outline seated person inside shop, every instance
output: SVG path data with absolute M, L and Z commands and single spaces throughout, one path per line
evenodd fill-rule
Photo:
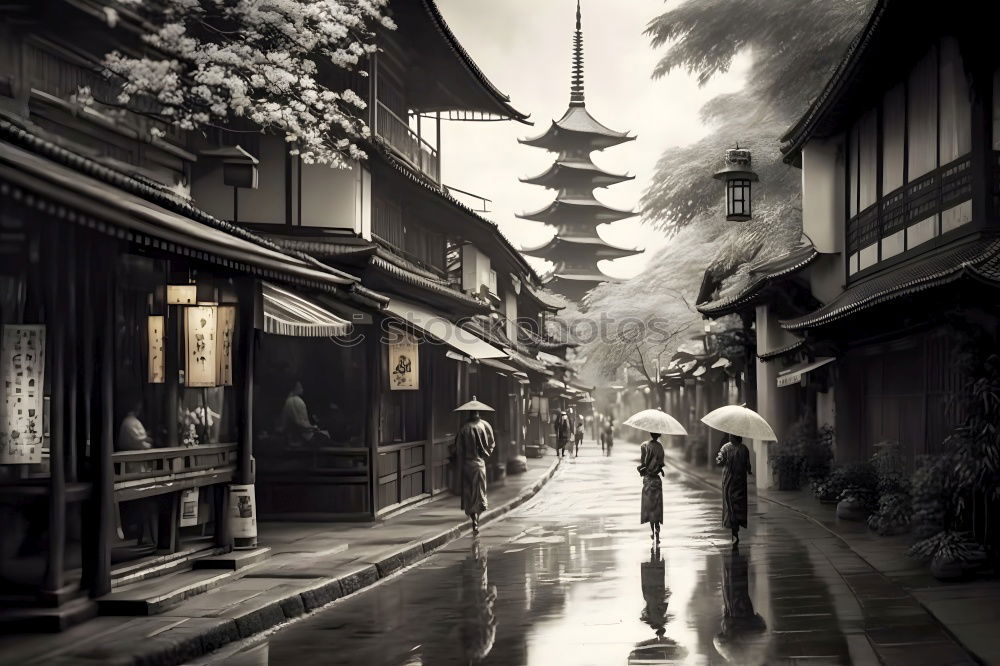
M 279 434 L 283 435 L 290 446 L 301 447 L 306 445 L 323 446 L 331 444 L 329 432 L 322 430 L 311 420 L 307 405 L 303 398 L 304 389 L 300 381 L 296 381 L 285 400 L 276 429 Z
M 157 504 L 155 498 L 146 498 L 129 502 L 117 508 L 121 514 L 118 518 L 118 535 L 121 540 L 128 535 L 136 539 L 137 544 L 143 544 L 148 537 L 149 543 L 154 543 L 157 526 Z M 115 446 L 115 451 L 143 451 L 153 448 L 153 439 L 141 421 L 143 406 L 142 398 L 135 399 L 121 423 Z M 152 465 L 147 462 L 124 463 L 125 474 L 140 472 L 153 472 Z

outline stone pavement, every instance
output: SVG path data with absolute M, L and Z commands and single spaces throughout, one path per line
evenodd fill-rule
M 782 491 L 771 489 L 756 489 L 757 499 L 776 504 L 801 514 L 839 539 L 884 578 L 887 583 L 903 591 L 917 601 L 940 624 L 983 663 L 1000 665 L 1000 580 L 973 580 L 957 582 L 942 582 L 931 576 L 926 566 L 905 554 L 912 540 L 909 535 L 882 537 L 868 529 L 864 523 L 836 519 L 835 505 L 821 503 L 806 491 Z M 694 466 L 683 461 L 679 450 L 668 449 L 668 461 L 678 469 L 716 488 L 721 487 L 721 474 L 718 470 Z M 941 663 L 928 656 L 925 664 Z
M 448 495 L 376 523 L 322 523 L 266 522 L 259 525 L 259 543 L 272 549 L 271 558 L 239 571 L 240 575 L 221 586 L 188 599 L 162 614 L 148 617 L 101 616 L 58 634 L 34 634 L 0 637 L 0 664 L 178 665 L 229 643 L 256 635 L 366 587 L 418 561 L 470 530 L 471 524 L 461 511 L 459 498 Z M 484 524 L 496 520 L 534 496 L 554 474 L 559 465 L 551 453 L 541 460 L 529 460 L 528 471 L 489 488 L 490 509 L 481 517 Z

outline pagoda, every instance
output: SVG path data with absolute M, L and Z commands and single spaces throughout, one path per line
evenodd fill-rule
M 633 176 L 608 172 L 593 163 L 591 153 L 634 140 L 634 136 L 612 130 L 598 122 L 586 109 L 584 91 L 583 41 L 579 0 L 576 15 L 569 108 L 558 121 L 553 121 L 547 131 L 537 137 L 518 140 L 523 144 L 545 149 L 557 154 L 555 162 L 545 172 L 530 178 L 521 178 L 522 182 L 539 185 L 557 191 L 555 200 L 540 210 L 519 215 L 523 219 L 542 222 L 557 228 L 554 237 L 542 246 L 522 249 L 525 255 L 546 259 L 555 265 L 547 278 L 546 287 L 573 301 L 580 301 L 596 285 L 611 280 L 597 266 L 598 261 L 616 259 L 637 254 L 640 250 L 617 247 L 606 242 L 597 234 L 597 226 L 636 216 L 635 210 L 624 210 L 605 205 L 595 198 L 594 190 L 630 180 Z

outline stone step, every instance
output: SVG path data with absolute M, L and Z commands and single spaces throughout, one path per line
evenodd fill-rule
M 193 562 L 200 558 L 212 556 L 224 553 L 225 549 L 213 546 L 206 546 L 198 544 L 173 553 L 159 554 L 146 557 L 133 561 L 119 564 L 114 566 L 111 573 L 111 583 L 112 589 L 118 589 L 126 585 L 191 569 Z
M 104 596 L 97 599 L 100 615 L 129 615 L 148 616 L 160 614 L 176 606 L 185 600 L 215 588 L 236 577 L 239 573 L 234 570 L 205 569 L 183 571 L 123 586 Z
M 39 607 L 35 608 L 21 607 L 0 608 L 0 635 L 12 635 L 17 633 L 60 632 L 70 627 L 94 618 L 98 613 L 98 605 L 94 600 L 85 597 L 72 600 L 58 607 Z
M 262 562 L 271 556 L 271 547 L 263 547 L 250 550 L 235 550 L 225 554 L 203 557 L 193 560 L 192 565 L 195 570 L 205 570 L 210 569 L 235 571 L 254 564 Z

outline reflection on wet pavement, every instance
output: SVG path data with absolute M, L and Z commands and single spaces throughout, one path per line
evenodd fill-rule
M 538 497 L 500 522 L 485 526 L 479 539 L 461 538 L 411 569 L 288 626 L 265 639 L 230 647 L 201 661 L 229 666 L 293 664 L 437 665 L 442 664 L 771 664 L 788 663 L 833 664 L 872 663 L 858 603 L 819 547 L 828 536 L 803 519 L 780 515 L 761 522 L 760 513 L 770 509 L 751 505 L 750 528 L 737 551 L 731 548 L 729 532 L 721 526 L 719 493 L 694 486 L 668 469 L 664 484 L 664 518 L 661 548 L 651 548 L 648 529 L 639 522 L 640 480 L 634 472 L 638 449 L 621 446 L 610 459 L 596 455 L 568 461 Z

